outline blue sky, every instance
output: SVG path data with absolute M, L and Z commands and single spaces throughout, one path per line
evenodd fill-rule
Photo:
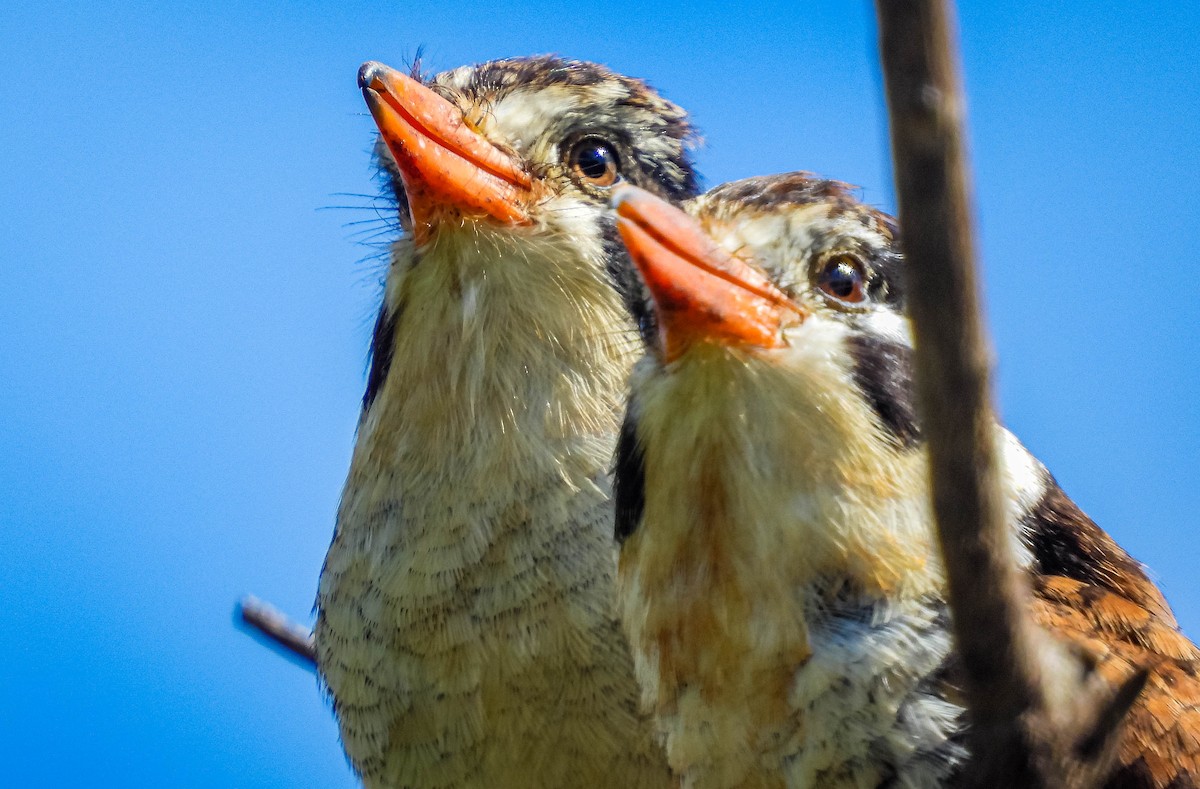
M 802 168 L 860 184 L 868 202 L 892 206 L 886 136 L 870 6 L 865 3 L 760 3 L 734 10 L 721 5 L 491 3 L 243 3 L 216 11 L 211 3 L 116 2 L 0 8 L 0 490 L 1 764 L 11 786 L 348 787 L 354 785 L 314 678 L 232 627 L 232 602 L 253 591 L 303 619 L 310 609 L 351 447 L 379 272 L 351 222 L 371 218 L 369 194 L 372 127 L 354 83 L 357 66 L 369 58 L 400 65 L 423 45 L 428 66 L 437 70 L 491 58 L 551 51 L 598 61 L 647 79 L 693 112 L 708 141 L 697 157 L 708 182 Z M 961 7 L 978 211 L 1003 415 L 1084 508 L 1156 573 L 1188 633 L 1200 635 L 1196 471 L 1200 454 L 1197 252 L 1194 237 L 1200 200 L 1200 9 L 1184 3 L 1082 3 L 1020 8 L 975 0 Z

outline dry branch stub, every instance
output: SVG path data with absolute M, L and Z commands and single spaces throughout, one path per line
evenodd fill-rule
M 310 630 L 293 621 L 275 607 L 253 596 L 246 596 L 238 604 L 238 614 L 242 623 L 254 633 L 304 666 L 315 670 L 316 663 L 313 637 Z

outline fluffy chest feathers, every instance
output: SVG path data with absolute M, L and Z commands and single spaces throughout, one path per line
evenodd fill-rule
M 925 453 L 890 440 L 868 399 L 857 393 L 851 368 L 840 355 L 820 351 L 825 330 L 814 320 L 805 345 L 791 350 L 811 357 L 792 366 L 730 363 L 728 348 L 698 349 L 668 376 L 655 376 L 647 365 L 635 375 L 632 413 L 641 447 L 646 495 L 641 523 L 621 548 L 620 601 L 646 698 L 666 735 L 670 764 L 694 787 L 787 786 L 791 787 L 938 786 L 965 760 L 960 706 L 947 670 L 951 644 L 941 571 L 928 501 Z M 1027 567 L 1033 559 L 1019 524 L 1046 492 L 1046 472 L 1008 432 L 997 427 L 1005 489 L 1020 559 Z
M 856 395 L 851 371 L 825 349 L 833 343 L 815 335 L 826 330 L 814 324 L 805 350 L 814 357 L 805 365 L 733 364 L 727 355 L 739 352 L 712 346 L 698 348 L 670 375 L 639 379 L 633 411 L 645 460 L 645 525 L 654 532 L 629 555 L 638 555 L 637 565 L 675 572 L 707 572 L 707 562 L 678 562 L 689 569 L 677 571 L 662 557 L 708 554 L 723 556 L 718 578 L 738 585 L 760 585 L 772 577 L 791 588 L 831 576 L 844 577 L 869 594 L 913 596 L 927 593 L 939 583 L 925 498 L 927 467 L 923 455 L 889 446 L 863 397 Z
M 345 745 L 369 786 L 604 786 L 610 777 L 627 786 L 666 786 L 668 770 L 652 744 L 648 723 L 637 714 L 632 663 L 612 609 L 614 563 L 607 469 L 615 433 L 616 414 L 634 349 L 626 317 L 599 264 L 585 265 L 549 241 L 510 247 L 503 239 L 477 232 L 447 235 L 407 272 L 389 282 L 387 300 L 394 332 L 389 372 L 364 415 L 321 587 L 317 640 L 325 680 L 334 691 Z
M 548 530 L 569 528 L 577 518 L 600 517 L 608 492 L 604 473 L 611 450 L 617 404 L 629 364 L 624 320 L 616 297 L 600 278 L 550 245 L 517 251 L 498 238 L 475 232 L 447 236 L 396 283 L 389 284 L 389 303 L 396 316 L 391 371 L 363 421 L 339 517 L 339 530 L 363 530 L 380 571 L 401 587 L 412 582 L 405 577 L 438 569 L 477 568 L 485 552 L 495 550 L 497 539 L 515 540 L 512 561 L 529 562 Z M 455 576 L 446 578 L 453 594 L 466 594 Z M 394 557 L 378 549 L 399 549 Z
M 847 392 L 851 374 L 830 355 L 790 369 L 728 363 L 727 349 L 710 348 L 711 361 L 693 356 L 671 375 L 638 381 L 633 409 L 644 454 L 645 509 L 642 524 L 621 549 L 621 602 L 647 695 L 666 731 L 671 764 L 695 786 L 782 786 L 785 774 L 820 776 L 830 785 L 867 779 L 868 774 L 838 773 L 843 761 L 860 757 L 864 764 L 903 704 L 918 672 L 932 673 L 949 647 L 936 598 L 941 582 L 930 530 L 924 484 L 926 469 L 921 454 L 886 448 L 866 405 L 852 397 L 805 396 L 805 392 Z M 958 711 L 933 713 L 918 705 L 913 713 L 920 725 L 943 731 Z M 763 376 L 813 376 L 812 380 L 763 380 Z M 901 679 L 895 664 L 901 660 L 915 675 Z M 941 640 L 917 637 L 936 630 Z
M 632 357 L 632 333 L 617 296 L 604 277 L 600 248 L 583 256 L 570 236 L 560 240 L 522 239 L 475 230 L 445 235 L 406 272 L 393 274 L 388 283 L 387 303 L 395 329 L 390 354 L 392 371 L 381 388 L 379 407 L 369 409 L 360 432 L 377 441 L 376 431 L 402 431 L 408 442 L 430 441 L 411 465 L 428 466 L 439 458 L 459 463 L 465 450 L 486 457 L 509 446 L 536 453 L 538 441 L 557 455 L 556 442 L 611 432 Z M 437 450 L 442 443 L 468 441 L 440 454 Z

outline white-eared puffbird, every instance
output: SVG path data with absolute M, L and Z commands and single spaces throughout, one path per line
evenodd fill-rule
M 697 192 L 688 150 L 693 133 L 683 111 L 642 83 L 598 65 L 546 56 L 490 62 L 425 79 L 367 62 L 358 81 L 381 134 L 378 156 L 394 187 L 403 235 L 392 248 L 351 465 L 319 587 L 315 636 L 319 670 L 333 702 L 346 752 L 367 787 L 555 787 L 661 787 L 675 785 L 648 718 L 640 711 L 632 658 L 615 610 L 616 549 L 609 471 L 630 369 L 640 351 L 636 322 L 628 316 L 622 294 L 635 279 L 607 200 L 611 185 L 622 179 L 666 199 L 679 200 Z
M 904 312 L 900 247 L 893 219 L 856 201 L 842 184 L 796 173 L 729 183 L 685 204 L 686 213 L 631 185 L 613 190 L 621 231 L 653 301 L 652 349 L 636 367 L 616 461 L 617 532 L 620 539 L 619 600 L 647 701 L 664 736 L 671 766 L 693 787 L 931 787 L 952 785 L 966 757 L 965 716 L 957 684 L 943 577 L 928 496 L 928 462 L 913 401 L 910 328 Z M 1036 619 L 1066 651 L 1084 650 L 1104 677 L 1118 682 L 1143 665 L 1154 672 L 1128 718 L 1111 787 L 1185 787 L 1200 781 L 1200 653 L 1180 632 L 1164 598 L 1140 566 L 1066 496 L 1046 469 L 1004 427 L 996 426 L 1005 498 L 1019 561 L 1032 579 Z

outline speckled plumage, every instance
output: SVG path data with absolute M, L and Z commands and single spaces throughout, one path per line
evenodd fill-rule
M 714 241 L 750 261 L 811 315 L 783 331 L 787 347 L 769 349 L 699 342 L 672 362 L 653 352 L 639 363 L 617 458 L 618 534 L 624 536 L 619 575 L 621 608 L 648 704 L 666 737 L 670 762 L 691 787 L 925 787 L 951 785 L 968 752 L 927 491 L 927 463 L 912 402 L 909 335 L 899 278 L 900 255 L 892 219 L 856 202 L 843 185 L 798 174 L 744 180 L 715 189 L 685 206 Z M 1141 664 L 1155 667 L 1148 688 L 1131 713 L 1110 787 L 1193 787 L 1200 776 L 1200 653 L 1179 631 L 1166 603 L 1143 570 L 1066 497 L 1043 466 L 998 425 L 1002 481 L 1018 557 L 1033 579 L 1036 618 L 1061 642 L 1084 646 L 1104 675 L 1119 681 Z M 861 261 L 869 273 L 862 304 L 843 304 L 816 287 L 821 263 L 846 253 Z
M 608 469 L 637 336 L 618 291 L 628 283 L 628 262 L 615 238 L 604 191 L 583 187 L 560 164 L 565 144 L 583 134 L 602 135 L 621 154 L 623 176 L 667 197 L 686 196 L 696 188 L 684 146 L 691 132 L 682 112 L 638 82 L 594 65 L 545 57 L 491 63 L 441 74 L 429 82 L 496 146 L 519 156 L 544 191 L 528 226 L 504 227 L 473 217 L 443 223 L 423 246 L 406 236 L 395 245 L 373 343 L 373 360 L 354 455 L 320 585 L 316 642 L 320 672 L 332 697 L 348 756 L 368 787 L 667 787 L 675 784 L 638 700 L 629 648 L 616 620 L 614 593 L 615 558 Z M 396 179 L 402 222 L 407 222 L 405 193 Z M 393 167 L 386 149 L 381 150 L 382 165 Z

